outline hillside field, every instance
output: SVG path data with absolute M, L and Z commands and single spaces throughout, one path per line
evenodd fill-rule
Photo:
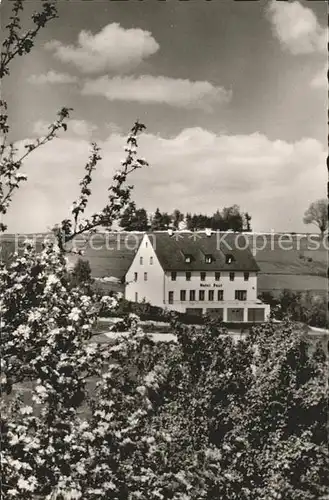
M 279 244 L 280 235 L 255 235 L 250 233 L 245 235 L 249 239 L 250 247 L 254 252 L 256 261 L 260 268 L 258 283 L 258 289 L 259 293 L 266 291 L 277 293 L 286 288 L 295 291 L 312 291 L 317 294 L 326 294 L 328 289 L 327 280 L 328 258 L 328 244 L 324 245 L 314 235 L 310 241 L 310 235 L 306 235 L 302 238 L 298 235 L 289 236 L 291 245 Z M 144 233 L 129 233 L 120 232 L 114 233 L 93 235 L 92 248 L 87 246 L 82 258 L 89 260 L 93 277 L 97 279 L 103 288 L 108 290 L 123 291 L 123 284 L 119 282 L 123 280 Z M 8 261 L 15 250 L 15 235 L 4 234 L 1 239 L 1 260 Z M 69 261 L 72 266 L 79 257 L 75 255 L 69 255 Z M 42 238 L 40 234 L 36 241 L 37 249 L 41 248 Z M 22 236 L 16 239 L 21 249 L 24 237 Z M 77 247 L 85 246 L 83 242 L 77 242 Z M 103 281 L 102 278 L 113 279 L 108 281 Z M 114 279 L 120 280 L 116 284 Z M 284 249 L 288 247 L 293 249 Z

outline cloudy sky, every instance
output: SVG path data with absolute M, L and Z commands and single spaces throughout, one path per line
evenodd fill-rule
M 136 118 L 146 124 L 148 130 L 140 137 L 140 154 L 149 161 L 150 167 L 134 174 L 130 182 L 135 183 L 134 198 L 137 204 L 152 212 L 157 208 L 168 211 L 178 208 L 183 211 L 212 213 L 218 208 L 234 204 L 251 213 L 253 230 L 301 231 L 311 230 L 302 224 L 303 213 L 310 202 L 326 195 L 327 90 L 326 85 L 326 1 L 280 1 L 236 2 L 229 0 L 109 1 L 59 0 L 59 19 L 53 21 L 42 31 L 32 52 L 13 63 L 10 76 L 3 83 L 3 97 L 8 101 L 12 130 L 11 138 L 20 145 L 24 140 L 41 135 L 63 105 L 75 108 L 67 132 L 32 155 L 23 168 L 30 178 L 16 195 L 6 220 L 9 232 L 30 232 L 47 230 L 56 222 L 67 216 L 78 189 L 92 139 L 101 146 L 103 159 L 96 172 L 90 210 L 98 210 L 106 199 L 106 189 L 124 154 L 125 138 Z M 39 0 L 28 0 L 23 23 L 28 23 L 29 14 L 40 5 Z M 8 15 L 10 1 L 2 1 L 3 19 Z

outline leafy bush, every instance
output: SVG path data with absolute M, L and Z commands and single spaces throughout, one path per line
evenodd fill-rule
M 268 292 L 260 294 L 260 297 L 264 302 L 271 305 L 271 311 L 272 315 L 275 319 L 282 320 L 285 316 L 289 315 L 293 321 L 302 322 L 311 326 L 328 328 L 329 324 L 328 319 L 328 306 L 326 297 L 316 295 L 310 292 L 294 292 L 290 290 L 283 290 L 279 297 L 274 297 L 272 293 Z

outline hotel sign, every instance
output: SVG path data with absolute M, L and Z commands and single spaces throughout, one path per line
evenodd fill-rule
M 207 288 L 216 287 L 220 288 L 224 285 L 221 284 L 215 283 L 212 284 L 200 283 L 200 286 L 203 287 Z

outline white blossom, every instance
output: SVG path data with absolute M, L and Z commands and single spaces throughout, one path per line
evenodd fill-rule
M 30 406 L 24 406 L 20 409 L 20 413 L 24 415 L 28 415 L 33 413 L 33 408 Z
M 41 318 L 41 314 L 38 310 L 32 311 L 34 310 L 30 311 L 28 318 L 28 321 L 31 322 L 39 321 Z
M 68 316 L 68 320 L 69 319 L 73 321 L 78 321 L 80 318 L 81 312 L 79 308 L 75 307 L 71 310 L 71 311 Z
M 31 476 L 27 479 L 20 478 L 18 481 L 17 486 L 22 490 L 34 492 L 37 481 L 35 477 L 33 476 Z

